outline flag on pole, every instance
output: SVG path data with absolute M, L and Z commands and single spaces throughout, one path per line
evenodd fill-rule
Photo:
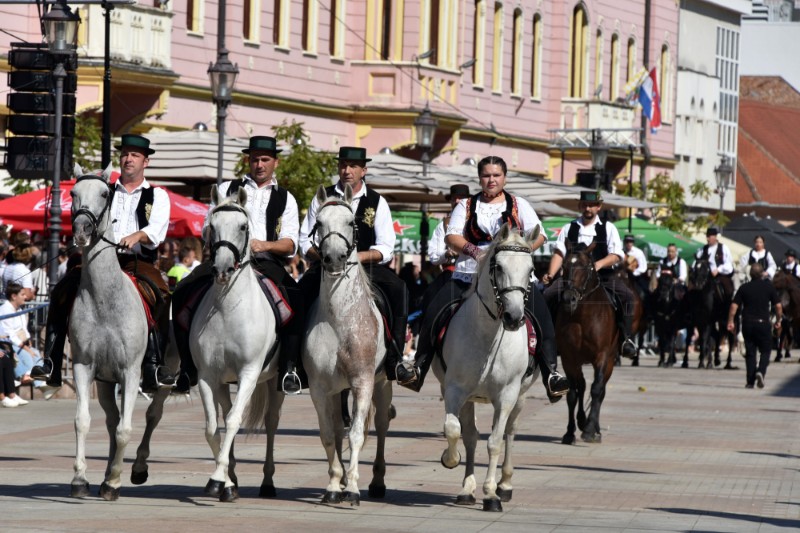
M 660 100 L 656 75 L 656 70 L 654 67 L 645 78 L 638 89 L 638 101 L 642 108 L 642 113 L 647 117 L 650 122 L 651 132 L 655 134 L 661 126 Z
M 631 106 L 635 105 L 638 99 L 638 90 L 643 80 L 648 76 L 648 72 L 645 67 L 641 67 L 631 78 L 626 84 L 624 88 L 625 98 L 626 103 Z

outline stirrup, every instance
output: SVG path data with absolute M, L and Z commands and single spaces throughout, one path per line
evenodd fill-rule
M 48 357 L 42 361 L 41 365 L 37 365 L 32 367 L 30 372 L 31 378 L 41 380 L 45 380 L 50 379 L 54 366 L 52 360 Z
M 417 382 L 419 378 L 418 369 L 410 363 L 399 362 L 396 366 L 395 373 L 396 371 L 396 380 L 398 385 L 405 386 Z
M 301 394 L 302 390 L 302 386 L 301 381 L 296 371 L 293 370 L 286 373 L 283 378 L 281 384 L 282 391 L 287 395 L 297 395 Z M 292 385 L 296 384 L 297 388 L 296 391 Z M 287 385 L 289 386 L 287 391 Z
M 548 396 L 556 397 L 560 397 L 566 395 L 569 391 L 569 383 L 566 378 L 556 371 L 552 371 L 552 372 L 547 381 L 547 388 Z M 553 381 L 561 379 L 566 383 L 566 388 L 558 389 L 553 387 Z
M 623 343 L 621 347 L 621 356 L 628 358 L 634 358 L 636 354 L 637 346 L 630 337 L 627 337 Z M 626 346 L 632 349 L 633 353 L 626 354 Z

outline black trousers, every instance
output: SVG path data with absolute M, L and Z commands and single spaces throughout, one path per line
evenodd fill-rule
M 13 354 L 4 352 L 0 358 L 0 387 L 2 387 L 1 392 L 6 395 L 13 394 L 16 392 L 14 381 L 14 369 L 15 365 L 13 359 Z
M 761 322 L 750 320 L 743 320 L 742 325 L 742 330 L 745 346 L 746 377 L 747 384 L 752 385 L 755 383 L 755 378 L 756 372 L 760 372 L 765 377 L 769 362 L 772 344 L 771 326 L 769 321 Z M 757 364 L 756 357 L 758 352 L 761 354 Z

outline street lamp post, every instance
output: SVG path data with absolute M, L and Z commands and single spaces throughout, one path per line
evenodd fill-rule
M 217 159 L 217 177 L 216 182 L 218 187 L 222 182 L 225 123 L 227 108 L 232 99 L 232 93 L 239 70 L 237 65 L 232 63 L 228 58 L 228 51 L 225 46 L 226 0 L 219 0 L 218 7 L 218 29 L 217 62 L 209 65 L 208 73 L 210 78 L 212 89 L 212 98 L 217 107 L 218 150 Z
M 609 150 L 608 146 L 603 139 L 603 134 L 601 130 L 597 129 L 592 129 L 592 141 L 589 148 L 592 165 L 592 168 L 595 173 L 595 188 L 600 188 L 601 184 L 601 180 L 605 171 Z
M 430 151 L 432 150 L 438 122 L 432 115 L 427 102 L 426 106 L 420 116 L 413 122 L 416 129 L 417 145 L 422 151 L 421 163 L 422 161 L 423 178 L 427 178 L 428 172 L 428 166 L 430 162 Z M 422 204 L 422 218 L 420 228 L 420 254 L 421 268 L 426 260 L 428 244 L 428 235 L 429 227 L 427 213 L 427 204 Z
M 49 51 L 53 56 L 55 63 L 53 75 L 55 81 L 54 124 L 55 143 L 54 156 L 54 168 L 52 180 L 50 214 L 50 234 L 48 244 L 48 252 L 49 268 L 48 272 L 49 290 L 48 294 L 52 294 L 52 291 L 58 280 L 58 262 L 54 260 L 58 255 L 62 220 L 60 181 L 63 164 L 63 137 L 62 133 L 63 111 L 63 96 L 64 80 L 67 74 L 63 64 L 65 60 L 75 49 L 75 43 L 80 17 L 71 12 L 65 0 L 62 0 L 51 8 L 49 12 L 42 17 Z
M 719 166 L 714 169 L 717 191 L 720 197 L 720 204 L 718 217 L 721 221 L 724 208 L 724 199 L 727 189 L 730 188 L 734 170 L 727 155 L 723 155 Z

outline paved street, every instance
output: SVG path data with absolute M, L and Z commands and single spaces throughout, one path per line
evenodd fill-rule
M 288 531 L 534 531 L 668 531 L 761 532 L 798 530 L 800 521 L 800 350 L 790 359 L 770 366 L 765 390 L 745 390 L 744 361 L 738 358 L 739 371 L 656 368 L 656 359 L 644 358 L 641 368 L 617 367 L 611 380 L 602 414 L 603 444 L 566 446 L 559 443 L 566 426 L 566 400 L 550 406 L 539 382 L 532 389 L 517 438 L 513 498 L 500 513 L 484 513 L 478 505 L 466 508 L 454 505 L 464 469 L 446 470 L 441 466 L 443 409 L 433 378 L 419 395 L 395 388 L 398 417 L 393 423 L 387 445 L 387 496 L 385 501 L 370 501 L 365 495 L 371 472 L 369 464 L 361 462 L 362 506 L 325 506 L 318 502 L 327 480 L 327 466 L 316 428 L 316 417 L 309 395 L 286 398 L 277 443 L 277 500 L 257 498 L 266 439 L 260 434 L 236 440 L 241 499 L 226 505 L 202 493 L 213 466 L 204 437 L 201 401 L 172 400 L 154 439 L 149 483 L 132 487 L 128 461 L 120 501 L 106 502 L 94 497 L 80 500 L 68 498 L 74 449 L 74 400 L 33 401 L 23 408 L 0 410 L 0 476 L 0 531 L 236 531 L 262 529 Z M 107 440 L 99 406 L 94 401 L 92 429 L 88 444 L 89 472 L 93 495 L 102 479 Z M 479 406 L 479 427 L 483 432 L 478 454 L 478 502 L 485 469 L 489 409 Z M 138 400 L 135 431 L 127 456 L 131 461 L 142 432 L 145 400 Z M 363 458 L 368 461 L 374 456 L 375 439 L 368 440 Z

